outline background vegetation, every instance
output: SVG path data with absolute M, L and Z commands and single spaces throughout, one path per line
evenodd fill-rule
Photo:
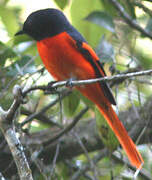
M 20 85 L 23 91 L 29 90 L 23 100 L 24 102 L 17 109 L 10 124 L 16 132 L 23 146 L 33 175 L 33 179 L 38 180 L 48 179 L 57 180 L 74 180 L 78 179 L 83 180 L 88 180 L 132 179 L 135 172 L 135 170 L 126 159 L 123 151 L 120 147 L 114 136 L 105 124 L 106 123 L 96 110 L 94 105 L 73 89 L 72 93 L 67 87 L 58 88 L 56 92 L 48 91 L 46 84 L 53 80 L 44 68 L 37 51 L 35 42 L 27 36 L 14 37 L 14 34 L 21 28 L 25 18 L 21 18 L 23 8 L 15 4 L 11 5 L 11 0 L 0 0 L 0 102 L 1 107 L 5 110 L 9 109 L 14 99 L 12 91 L 16 84 Z M 86 0 L 49 0 L 55 3 L 56 7 L 64 11 L 74 26 L 81 32 L 88 42 L 96 51 L 108 75 L 140 71 L 152 68 L 152 53 L 151 49 L 152 45 L 152 0 L 96 0 L 92 1 Z M 132 138 L 136 141 L 145 162 L 143 169 L 139 174 L 138 179 L 152 179 L 152 154 L 151 149 L 152 125 L 150 120 L 152 119 L 152 99 L 151 95 L 152 89 L 152 77 L 149 75 L 140 77 L 133 77 L 129 79 L 117 80 L 110 82 L 110 85 L 116 98 L 117 104 L 116 110 Z M 1 132 L 0 139 L 0 171 L 3 177 L 7 179 L 13 180 L 19 179 L 15 163 L 4 137 Z M 35 90 L 31 91 L 33 86 L 39 88 L 40 84 L 42 90 Z M 97 122 L 96 126 L 95 118 Z

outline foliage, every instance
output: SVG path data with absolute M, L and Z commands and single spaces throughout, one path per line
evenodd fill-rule
M 152 69 L 151 39 L 147 37 L 127 24 L 113 4 L 110 0 L 96 0 L 92 1 L 86 0 L 54 0 L 56 6 L 66 12 L 71 22 L 83 35 L 91 46 L 96 50 L 101 62 L 104 66 L 107 74 L 113 74 L 129 72 L 136 70 Z M 16 5 L 12 6 L 8 5 L 11 0 L 0 0 L 0 32 L 1 36 L 0 45 L 0 105 L 5 109 L 9 108 L 13 100 L 12 89 L 15 84 L 19 84 L 25 89 L 32 86 L 45 85 L 53 80 L 43 66 L 39 56 L 38 56 L 35 42 L 29 37 L 25 35 L 18 37 L 13 36 L 21 27 L 23 20 L 21 20 L 22 8 Z M 14 123 L 21 137 L 27 132 L 31 137 L 33 132 L 40 133 L 44 129 L 53 128 L 62 128 L 78 115 L 86 106 L 89 106 L 89 110 L 81 119 L 81 123 L 87 125 L 88 119 L 93 119 L 96 113 L 98 123 L 101 118 L 96 110 L 94 114 L 94 104 L 85 98 L 76 91 L 74 91 L 62 101 L 52 106 L 39 116 L 32 119 L 32 121 L 21 127 L 22 122 L 23 122 L 34 113 L 40 111 L 50 103 L 54 101 L 61 96 L 57 93 L 44 95 L 41 91 L 34 91 L 29 93 L 26 99 L 26 103 L 22 105 L 17 115 L 17 121 Z M 75 137 L 80 144 L 84 144 L 80 147 L 85 149 L 83 155 L 78 154 L 78 156 L 71 157 L 70 161 L 65 159 L 56 164 L 55 160 L 51 163 L 42 164 L 37 162 L 33 169 L 33 175 L 35 179 L 42 180 L 52 176 L 52 179 L 71 179 L 77 172 L 81 171 L 89 164 L 92 164 L 81 175 L 79 179 L 87 179 L 98 176 L 98 179 L 112 179 L 113 176 L 123 178 L 129 178 L 127 168 L 121 164 L 111 160 L 111 156 L 107 154 L 94 167 L 92 160 L 97 154 L 97 150 L 92 153 L 88 153 L 85 148 L 85 142 L 80 142 L 80 139 Z M 141 107 L 147 100 L 152 91 L 151 86 L 151 77 L 147 76 L 133 79 L 111 84 L 116 97 L 118 109 L 124 111 L 133 106 L 135 109 Z M 151 13 L 152 3 L 138 0 L 136 4 L 131 0 L 116 0 L 123 7 L 123 11 L 130 16 L 132 21 L 136 20 L 148 33 L 151 33 L 152 26 Z M 118 147 L 117 141 L 110 131 L 107 142 L 101 138 L 110 151 Z M 152 170 L 148 160 L 148 156 L 145 152 L 145 167 L 150 172 Z M 105 133 L 101 129 L 101 125 L 102 120 L 97 125 L 102 136 Z M 37 147 L 34 151 L 31 147 L 31 151 L 40 153 L 42 147 Z M 150 9 L 146 13 L 143 7 Z M 62 87 L 59 92 L 66 91 Z M 7 168 L 4 174 L 7 176 Z M 10 172 L 8 178 L 14 172 Z M 5 141 L 1 136 L 2 142 Z M 148 155 L 151 156 L 151 151 Z M 141 149 L 144 151 L 145 147 Z

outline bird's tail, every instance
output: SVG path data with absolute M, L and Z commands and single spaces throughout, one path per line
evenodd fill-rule
M 112 107 L 113 106 L 108 106 L 108 108 L 104 108 L 100 106 L 102 105 L 97 105 L 100 111 L 107 121 L 110 127 L 111 127 L 119 141 L 126 153 L 129 159 L 132 164 L 133 165 L 138 169 L 139 169 L 143 166 L 142 165 L 144 162 L 141 156 L 141 155 L 137 149 L 136 146 L 132 140 L 129 136 L 121 121 L 119 119 Z

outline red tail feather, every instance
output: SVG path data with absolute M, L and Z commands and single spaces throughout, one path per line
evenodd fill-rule
M 99 106 L 101 105 L 98 105 L 98 107 L 100 111 L 103 115 L 107 121 L 110 127 L 111 127 L 119 141 L 126 153 L 130 161 L 135 167 L 139 169 L 142 165 L 144 161 L 143 160 L 139 152 L 136 147 L 136 146 L 132 140 L 129 136 L 126 130 L 116 114 L 111 106 L 108 107 L 108 110 L 102 109 L 104 108 Z

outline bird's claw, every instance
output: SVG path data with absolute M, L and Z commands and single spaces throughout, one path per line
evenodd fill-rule
M 66 83 L 66 87 L 69 87 L 71 90 L 73 87 L 73 83 L 71 82 L 75 79 L 71 78 L 69 79 L 68 79 Z

